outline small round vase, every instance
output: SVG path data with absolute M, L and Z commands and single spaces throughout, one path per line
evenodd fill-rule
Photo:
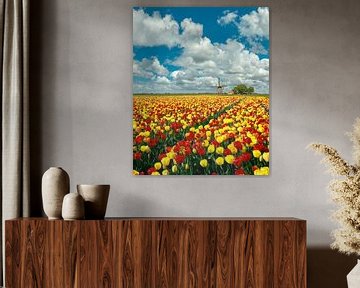
M 64 220 L 78 220 L 83 219 L 85 215 L 84 206 L 84 201 L 81 195 L 75 192 L 76 193 L 70 193 L 64 196 L 62 207 L 62 216 Z
M 42 194 L 43 206 L 45 213 L 49 219 L 61 219 L 62 205 L 64 196 L 69 193 L 69 182 L 70 184 L 69 176 L 66 171 L 59 167 L 50 167 L 44 174 L 42 178 Z
M 82 196 L 85 202 L 85 219 L 104 219 L 106 212 L 107 205 L 110 188 L 110 185 L 90 185 L 80 184 L 82 185 L 77 185 L 77 189 L 78 193 Z

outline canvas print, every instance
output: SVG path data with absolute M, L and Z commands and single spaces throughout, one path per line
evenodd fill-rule
M 270 162 L 269 115 L 270 96 L 269 91 L 269 7 L 133 7 L 133 175 L 268 175 Z

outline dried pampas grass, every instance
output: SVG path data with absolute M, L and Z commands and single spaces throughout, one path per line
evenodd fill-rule
M 329 185 L 332 200 L 339 206 L 337 211 L 333 214 L 332 218 L 343 226 L 332 233 L 334 241 L 330 247 L 346 254 L 355 254 L 360 255 L 360 118 L 357 118 L 354 124 L 352 133 L 348 134 L 353 144 L 353 156 L 355 164 L 351 165 L 344 160 L 340 155 L 337 150 L 330 146 L 318 143 L 311 143 L 308 147 L 316 152 L 325 156 L 324 161 L 330 169 L 330 172 L 335 176 L 342 176 L 332 180 Z

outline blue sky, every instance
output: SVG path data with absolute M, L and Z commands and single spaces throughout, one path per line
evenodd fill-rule
M 243 83 L 255 87 L 255 91 L 259 93 L 268 93 L 269 89 L 269 10 L 265 7 L 134 7 L 133 11 L 133 93 L 189 93 L 214 92 L 218 77 L 220 77 L 227 90 L 238 84 Z

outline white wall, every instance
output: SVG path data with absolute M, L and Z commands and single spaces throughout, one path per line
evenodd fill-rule
M 176 4 L 186 6 L 193 5 L 202 6 L 219 4 L 223 6 L 256 5 L 271 6 L 271 177 L 223 177 L 135 177 L 131 175 L 132 163 L 132 128 L 132 6 L 174 5 L 175 1 L 85 0 L 53 0 L 42 2 L 37 13 L 39 34 L 31 36 L 38 41 L 32 54 L 39 57 L 32 69 L 34 84 L 32 96 L 40 109 L 32 112 L 33 122 L 39 126 L 32 136 L 37 146 L 32 156 L 33 161 L 39 161 L 38 168 L 41 173 L 51 166 L 61 166 L 70 173 L 72 191 L 80 183 L 111 183 L 111 193 L 107 216 L 292 216 L 308 220 L 308 246 L 326 245 L 330 243 L 329 231 L 335 226 L 329 219 L 332 206 L 325 188 L 330 178 L 319 163 L 320 157 L 304 149 L 308 143 L 316 140 L 335 145 L 349 160 L 351 144 L 344 136 L 344 132 L 350 130 L 354 119 L 360 115 L 360 39 L 359 35 L 360 19 L 360 3 L 356 1 L 315 0 L 233 1 L 191 1 L 179 0 Z M 40 172 L 34 181 L 39 182 Z

